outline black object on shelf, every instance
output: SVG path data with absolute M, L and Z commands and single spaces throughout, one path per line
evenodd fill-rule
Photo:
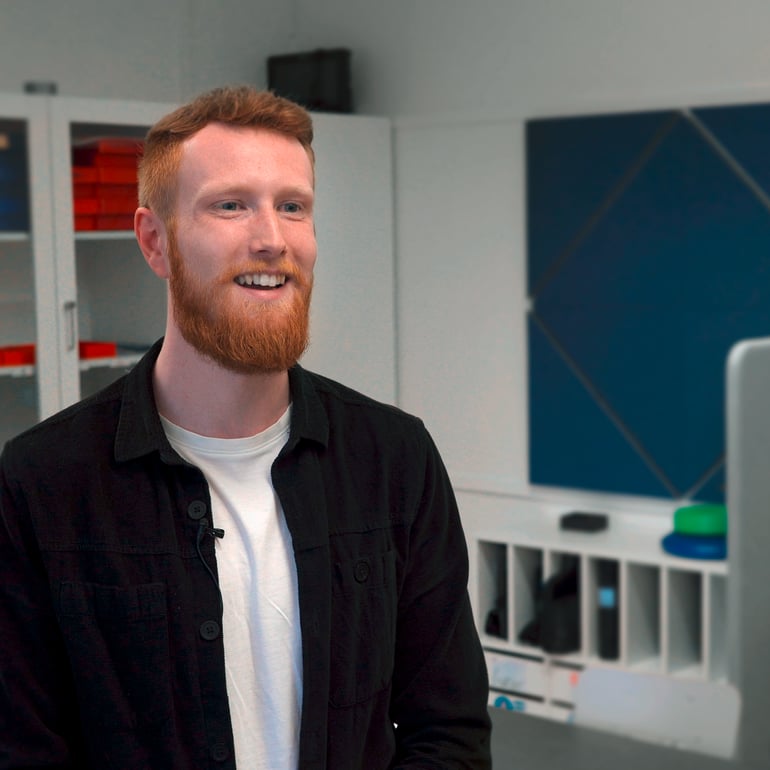
M 565 530 L 588 532 L 597 532 L 606 529 L 608 524 L 608 516 L 605 514 L 575 511 L 564 515 L 560 518 L 560 529 Z
M 536 615 L 519 634 L 520 641 L 542 647 L 545 652 L 553 654 L 565 654 L 578 651 L 580 647 L 580 610 L 579 587 L 580 583 L 579 556 L 565 556 L 562 561 L 562 569 L 545 582 L 536 601 Z
M 309 52 L 269 56 L 267 62 L 268 88 L 278 95 L 295 101 L 309 110 L 342 113 L 352 113 L 352 98 L 350 72 L 351 52 L 347 49 L 320 49 Z
M 617 660 L 619 656 L 619 612 L 618 589 L 618 561 L 602 559 L 597 562 L 597 597 L 598 619 L 598 654 L 601 659 L 608 660 Z
M 58 92 L 58 85 L 56 81 L 28 81 L 24 83 L 24 92 L 28 94 L 43 95 L 56 95 Z
M 488 612 L 485 623 L 485 633 L 490 636 L 501 638 L 507 637 L 507 613 L 505 603 L 505 596 L 497 600 L 495 607 Z

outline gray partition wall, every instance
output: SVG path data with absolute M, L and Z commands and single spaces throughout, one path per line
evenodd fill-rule
M 728 581 L 729 678 L 740 690 L 743 702 L 737 757 L 764 767 L 770 761 L 770 733 L 767 716 L 770 699 L 770 619 L 770 402 L 770 338 L 741 341 L 731 350 L 727 367 L 727 501 L 729 516 L 729 557 L 730 573 Z

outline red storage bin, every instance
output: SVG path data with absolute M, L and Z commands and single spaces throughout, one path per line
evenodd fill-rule
M 137 206 L 136 198 L 135 194 L 127 196 L 119 195 L 101 195 L 97 197 L 79 198 L 74 198 L 74 215 L 121 214 L 133 216 Z
M 89 359 L 114 357 L 117 352 L 117 345 L 115 342 L 101 341 L 93 341 L 81 340 L 79 343 L 79 357 L 82 359 Z
M 134 219 L 133 214 L 127 215 L 105 215 L 75 215 L 75 231 L 82 231 L 133 230 L 133 223 Z
M 73 182 L 77 184 L 84 183 L 96 183 L 122 185 L 131 184 L 135 186 L 137 182 L 137 170 L 135 167 L 131 168 L 115 168 L 103 167 L 99 168 L 88 166 L 73 166 Z
M 121 230 L 133 228 L 133 215 L 137 205 L 137 163 L 144 144 L 135 138 L 106 137 L 92 139 L 78 144 L 72 148 L 73 177 L 74 224 L 76 230 Z
M 35 363 L 35 344 L 23 344 L 21 345 L 13 345 L 0 347 L 0 366 L 12 366 L 31 365 Z

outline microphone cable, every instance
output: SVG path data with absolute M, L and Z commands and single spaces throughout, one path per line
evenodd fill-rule
M 204 535 L 208 534 L 214 537 L 223 538 L 225 533 L 223 529 L 210 527 L 209 522 L 207 518 L 201 518 L 199 524 L 199 526 L 196 538 L 196 550 L 199 558 L 215 586 L 218 595 L 220 615 L 223 614 L 223 598 L 218 579 L 211 567 L 203 556 L 201 549 L 201 545 Z

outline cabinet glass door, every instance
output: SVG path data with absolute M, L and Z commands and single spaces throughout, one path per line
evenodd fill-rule
M 70 403 L 94 393 L 126 372 L 165 330 L 166 284 L 150 271 L 136 243 L 133 231 L 133 216 L 136 206 L 136 166 L 144 135 L 151 124 L 172 108 L 167 105 L 96 100 L 66 100 L 58 100 L 54 106 L 52 127 L 55 183 L 57 190 L 55 207 L 61 320 L 61 376 L 65 403 Z
M 8 439 L 59 408 L 56 349 L 53 344 L 54 284 L 50 268 L 52 243 L 46 105 L 44 99 L 8 95 L 0 98 L 0 448 Z

